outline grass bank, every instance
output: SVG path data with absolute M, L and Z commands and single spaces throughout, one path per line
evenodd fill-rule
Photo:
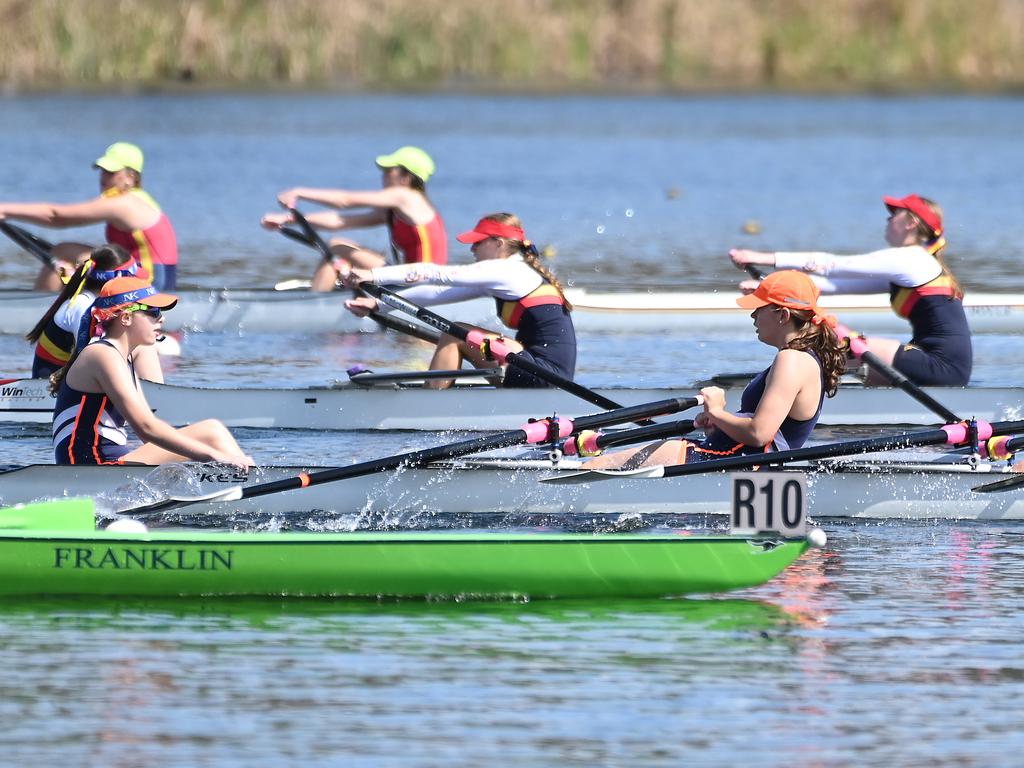
M 503 0 L 7 0 L 0 0 L 0 82 L 8 91 L 59 88 L 128 88 L 182 82 L 219 87 L 283 86 L 365 88 L 669 89 L 690 90 L 778 88 L 828 90 L 1017 89 L 1024 85 L 1024 0 Z

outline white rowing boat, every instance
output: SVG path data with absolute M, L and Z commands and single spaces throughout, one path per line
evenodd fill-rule
M 574 416 L 600 410 L 561 390 L 518 390 L 468 384 L 441 391 L 425 389 L 411 372 L 408 379 L 371 384 L 372 376 L 328 387 L 284 389 L 264 388 L 229 389 L 188 387 L 146 382 L 143 387 L 154 413 L 174 425 L 181 425 L 207 418 L 218 418 L 229 426 L 331 430 L 460 430 L 493 431 L 513 428 L 529 419 L 553 415 Z M 822 426 L 857 425 L 928 425 L 942 421 L 898 388 L 867 388 L 854 382 L 844 383 L 837 397 L 826 401 L 820 422 Z M 1020 388 L 973 387 L 969 388 L 929 388 L 925 390 L 955 413 L 991 422 L 1018 417 L 1024 393 Z M 0 422 L 50 422 L 53 403 L 46 380 L 19 379 L 0 382 Z M 633 405 L 693 394 L 701 384 L 678 388 L 603 388 L 595 391 L 623 405 Z M 744 383 L 730 380 L 722 382 L 730 402 L 737 403 Z
M 471 461 L 375 474 L 237 501 L 187 505 L 179 511 L 188 515 L 262 514 L 286 517 L 314 513 L 336 519 L 337 527 L 352 526 L 367 515 L 378 521 L 408 522 L 410 516 L 445 514 L 563 514 L 728 514 L 731 509 L 731 476 L 723 473 L 645 480 L 614 479 L 582 484 L 539 484 L 539 479 L 577 470 L 580 462 L 562 459 L 556 470 L 548 461 Z M 975 469 L 966 464 L 857 461 L 817 463 L 807 475 L 809 515 L 816 518 L 841 517 L 928 519 L 935 518 L 1009 520 L 1024 519 L 1024 489 L 1001 493 L 975 493 L 972 487 L 1007 476 L 1007 467 L 983 462 Z M 256 483 L 295 476 L 309 467 L 263 467 L 249 478 L 235 470 L 201 465 L 175 465 L 171 468 L 101 466 L 87 467 L 32 465 L 0 472 L 0 504 L 7 505 L 48 498 L 101 495 L 124 485 L 114 496 L 122 509 L 153 500 L 145 484 L 148 475 L 190 469 L 189 496 L 223 490 L 237 483 Z
M 380 328 L 371 318 L 359 319 L 343 307 L 348 293 L 313 293 L 301 291 L 191 289 L 174 291 L 181 298 L 177 307 L 167 315 L 165 327 L 169 330 L 183 329 L 207 332 L 373 332 Z M 733 292 L 709 293 L 657 292 L 629 293 L 592 293 L 580 288 L 566 292 L 575 307 L 573 315 L 577 329 L 584 332 L 685 332 L 700 335 L 750 333 L 750 313 L 735 306 Z M 905 335 L 910 326 L 892 312 L 885 294 L 822 297 L 822 304 L 852 328 L 860 332 Z M 1024 294 L 969 293 L 964 301 L 972 331 L 976 333 L 1024 333 Z M 0 334 L 25 334 L 52 302 L 53 294 L 14 290 L 0 290 Z M 494 303 L 489 299 L 480 299 L 447 306 L 443 314 L 453 321 L 489 326 L 495 324 Z

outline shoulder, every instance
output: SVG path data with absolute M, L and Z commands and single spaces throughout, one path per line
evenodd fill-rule
M 778 352 L 772 365 L 772 373 L 777 376 L 801 376 L 808 372 L 816 372 L 820 367 L 820 363 L 813 355 L 806 351 L 786 348 Z

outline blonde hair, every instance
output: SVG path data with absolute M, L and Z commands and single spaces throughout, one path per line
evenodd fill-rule
M 539 252 L 533 243 L 528 240 L 519 241 L 506 238 L 495 237 L 501 244 L 520 254 L 523 258 L 526 264 L 540 274 L 543 279 L 555 288 L 562 300 L 567 311 L 572 311 L 573 306 L 565 296 L 564 288 L 553 272 L 541 263 Z M 521 220 L 513 214 L 505 212 L 499 212 L 486 215 L 482 219 L 494 221 L 501 224 L 517 228 L 524 229 Z
M 936 236 L 933 230 L 911 211 L 907 210 L 917 226 L 917 235 L 919 244 L 931 253 L 939 264 L 944 274 L 949 277 L 958 296 L 962 297 L 963 291 L 959 282 L 947 264 L 942 254 L 946 245 L 946 241 L 943 235 Z M 925 197 L 919 198 L 937 217 L 940 222 L 944 221 L 942 208 L 935 202 Z

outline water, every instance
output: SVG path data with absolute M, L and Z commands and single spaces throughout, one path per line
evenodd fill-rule
M 1019 599 L 1024 582 L 1024 528 L 1007 523 L 859 523 L 829 523 L 830 546 L 803 559 L 776 581 L 727 599 L 528 603 L 367 603 L 284 601 L 7 601 L 0 604 L 0 739 L 7 761 L 137 764 L 160 758 L 176 764 L 571 765 L 1015 764 L 1024 745 L 1015 717 L 1024 687 Z M 421 143 L 435 155 L 440 170 L 430 192 L 455 232 L 490 210 L 517 211 L 536 240 L 559 248 L 553 265 L 565 279 L 590 288 L 728 288 L 739 277 L 723 256 L 730 246 L 861 251 L 882 245 L 882 194 L 927 193 L 946 208 L 952 264 L 969 287 L 1024 291 L 1013 256 L 1023 239 L 1019 100 L 998 98 L 538 98 L 209 95 L 140 97 L 46 96 L 2 99 L 3 195 L 9 199 L 77 199 L 96 189 L 90 162 L 114 139 L 138 141 L 147 151 L 146 183 L 176 222 L 182 246 L 182 283 L 259 286 L 308 273 L 314 257 L 255 225 L 279 190 L 294 184 L 373 187 L 380 182 L 371 157 L 405 143 Z M 215 386 L 324 384 L 357 362 L 381 370 L 422 366 L 424 347 L 374 336 L 197 334 L 185 337 L 182 357 L 169 364 L 168 380 Z M 755 370 L 769 363 L 771 352 L 750 337 L 723 344 L 693 331 L 653 338 L 630 334 L 580 335 L 580 380 L 589 385 L 677 385 L 724 371 Z M 452 435 L 380 435 L 238 430 L 240 441 L 262 462 L 346 463 L 447 441 Z M 1016 337 L 978 337 L 974 383 L 1016 386 L 1023 349 Z M 49 460 L 47 428 L 0 426 L 0 464 Z M 27 370 L 27 347 L 14 337 L 0 337 L 0 377 Z M 25 285 L 36 268 L 29 259 L 0 242 L 8 285 Z M 747 218 L 762 222 L 762 236 L 739 234 Z M 67 234 L 96 240 L 95 227 Z

